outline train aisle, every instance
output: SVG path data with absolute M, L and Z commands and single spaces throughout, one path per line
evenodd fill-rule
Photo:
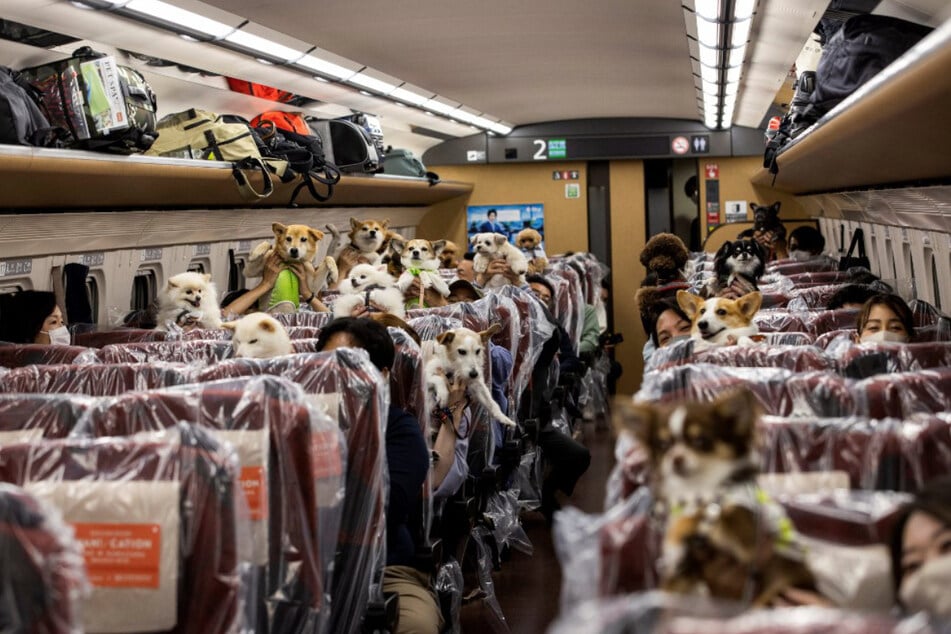
M 497 597 L 511 634 L 542 634 L 558 615 L 562 580 L 561 571 L 553 546 L 552 531 L 540 512 L 522 513 L 523 526 L 534 548 L 534 554 L 530 557 L 512 549 L 511 557 L 493 577 Z M 589 513 L 602 513 L 606 482 L 614 464 L 614 437 L 609 425 L 599 428 L 593 423 L 585 423 L 583 442 L 591 452 L 591 466 L 578 482 L 573 494 L 565 503 Z M 500 626 L 491 609 L 481 600 L 463 606 L 461 618 L 463 632 L 506 632 L 504 626 Z

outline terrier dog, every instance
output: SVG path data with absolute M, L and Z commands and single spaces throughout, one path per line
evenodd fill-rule
M 193 272 L 184 272 L 169 278 L 165 287 L 158 295 L 158 306 L 155 329 L 162 331 L 176 330 L 198 326 L 203 328 L 216 329 L 221 327 L 221 312 L 217 299 L 217 291 L 210 275 Z
M 484 407 L 492 418 L 504 424 L 515 427 L 516 423 L 503 413 L 498 405 L 493 399 L 483 377 L 483 369 L 486 361 L 487 343 L 492 335 L 502 329 L 498 324 L 493 324 L 487 330 L 476 332 L 466 328 L 458 328 L 444 332 L 437 336 L 435 342 L 430 341 L 424 342 L 423 350 L 426 359 L 424 369 L 427 385 L 427 393 L 432 402 L 430 409 L 447 407 L 451 383 L 455 379 L 465 382 L 467 395 Z
M 765 273 L 766 254 L 762 246 L 754 240 L 738 240 L 731 242 L 727 242 L 715 253 L 714 264 L 715 277 L 711 278 L 707 288 L 707 294 L 712 297 L 729 287 L 735 288 L 738 292 L 745 293 L 758 290 L 757 281 Z
M 445 245 L 444 239 L 433 242 L 422 239 L 415 239 L 405 242 L 401 239 L 395 238 L 391 241 L 391 247 L 400 259 L 403 271 L 396 283 L 404 295 L 417 277 L 420 282 L 420 296 L 417 304 L 422 308 L 425 304 L 424 299 L 425 289 L 432 288 L 445 298 L 449 295 L 448 285 L 439 273 L 439 256 Z
M 536 273 L 540 274 L 544 272 L 548 265 L 548 260 L 542 245 L 542 237 L 540 233 L 534 229 L 530 228 L 525 228 L 518 233 L 516 237 L 516 245 L 521 251 L 528 261 L 528 271 L 531 275 Z
M 521 286 L 525 284 L 525 275 L 528 271 L 528 263 L 525 257 L 514 245 L 510 244 L 504 235 L 496 233 L 480 233 L 475 235 L 470 239 L 476 253 L 473 264 L 474 272 L 479 273 L 484 273 L 492 260 L 503 259 L 519 278 L 517 285 Z M 501 287 L 511 283 L 504 275 L 496 274 L 491 277 L 483 286 L 488 289 Z
M 666 516 L 662 560 L 663 589 L 684 594 L 700 594 L 765 606 L 789 587 L 814 589 L 815 582 L 794 539 L 794 531 L 783 511 L 756 487 L 756 423 L 760 406 L 748 389 L 727 393 L 711 403 L 683 403 L 669 409 L 646 404 L 630 404 L 620 419 L 620 429 L 632 432 L 647 451 L 659 516 Z
M 283 325 L 272 317 L 264 313 L 252 313 L 236 321 L 224 323 L 222 327 L 233 332 L 232 341 L 235 357 L 258 358 L 269 358 L 293 353 L 292 343 Z
M 320 240 L 324 237 L 323 232 L 305 225 L 284 225 L 280 223 L 272 223 L 272 230 L 275 236 L 273 243 L 265 241 L 257 245 L 250 255 L 244 271 L 247 277 L 262 277 L 266 260 L 275 252 L 287 264 L 301 263 L 307 276 L 307 285 L 311 291 L 316 294 L 337 280 L 338 271 L 334 259 L 327 256 L 315 270 L 313 262 L 317 254 Z M 290 301 L 296 308 L 299 304 L 299 296 L 295 296 L 297 281 L 292 272 L 288 270 L 282 271 L 274 289 L 260 298 L 258 307 L 264 310 L 281 301 Z M 284 284 L 285 279 L 290 283 Z
M 396 281 L 388 274 L 383 266 L 378 267 L 361 263 L 352 267 L 348 276 L 340 281 L 338 290 L 341 294 L 334 303 L 333 310 L 335 318 L 350 316 L 357 307 L 362 305 L 371 311 L 388 312 L 401 318 L 405 317 L 403 293 L 396 285 Z
M 692 322 L 691 337 L 695 340 L 694 351 L 707 347 L 733 344 L 742 345 L 751 345 L 755 342 L 751 337 L 759 332 L 758 327 L 753 321 L 754 316 L 761 306 L 762 296 L 760 292 L 756 291 L 744 295 L 736 300 L 714 297 L 706 300 L 696 295 L 681 290 L 677 292 L 678 305 Z

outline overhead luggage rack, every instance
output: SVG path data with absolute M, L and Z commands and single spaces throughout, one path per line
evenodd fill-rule
M 778 175 L 762 169 L 753 176 L 752 183 L 796 194 L 820 193 L 887 185 L 905 185 L 940 182 L 951 178 L 951 163 L 946 149 L 951 145 L 951 128 L 946 120 L 951 108 L 951 76 L 946 72 L 951 65 L 951 22 L 946 22 L 782 149 L 777 156 Z
M 0 145 L 0 179 L 4 192 L 0 211 L 55 210 L 87 210 L 287 207 L 298 180 L 283 184 L 275 180 L 275 193 L 258 201 L 249 202 L 242 198 L 231 174 L 232 163 L 226 162 L 143 156 L 139 155 L 125 156 L 77 150 L 64 150 L 7 145 Z M 433 185 L 425 178 L 376 174 L 343 176 L 329 201 L 314 201 L 306 192 L 297 197 L 299 207 L 395 206 L 427 206 L 469 193 L 473 189 L 470 183 L 441 181 Z M 262 186 L 259 175 L 248 176 L 256 187 Z

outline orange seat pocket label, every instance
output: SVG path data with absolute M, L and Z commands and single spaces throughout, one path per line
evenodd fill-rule
M 82 544 L 89 579 L 94 587 L 122 588 L 158 588 L 160 579 L 161 529 L 158 524 L 117 524 L 73 523 L 76 537 Z
M 265 467 L 261 466 L 245 466 L 241 468 L 240 483 L 248 504 L 251 520 L 257 520 L 266 519 L 268 510 L 266 486 L 267 486 Z

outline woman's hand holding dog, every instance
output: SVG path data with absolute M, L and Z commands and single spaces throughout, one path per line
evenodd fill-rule
M 308 275 L 303 262 L 284 263 L 285 267 L 294 273 L 298 280 L 299 294 L 303 301 L 307 301 L 308 298 L 314 298 L 308 304 L 318 312 L 328 312 L 329 310 L 323 303 L 318 300 L 308 284 Z M 315 301 L 318 306 L 313 306 Z
M 424 302 L 425 300 L 425 307 L 430 307 L 443 306 L 448 304 L 446 298 L 431 289 L 425 289 Z M 408 302 L 419 299 L 421 294 L 421 282 L 419 277 L 416 275 L 404 293 L 404 301 Z
M 513 284 L 518 284 L 520 279 L 519 275 L 513 272 L 511 268 L 505 259 L 495 259 L 490 261 L 484 273 L 477 274 L 477 281 L 481 287 L 495 275 L 503 275 Z

